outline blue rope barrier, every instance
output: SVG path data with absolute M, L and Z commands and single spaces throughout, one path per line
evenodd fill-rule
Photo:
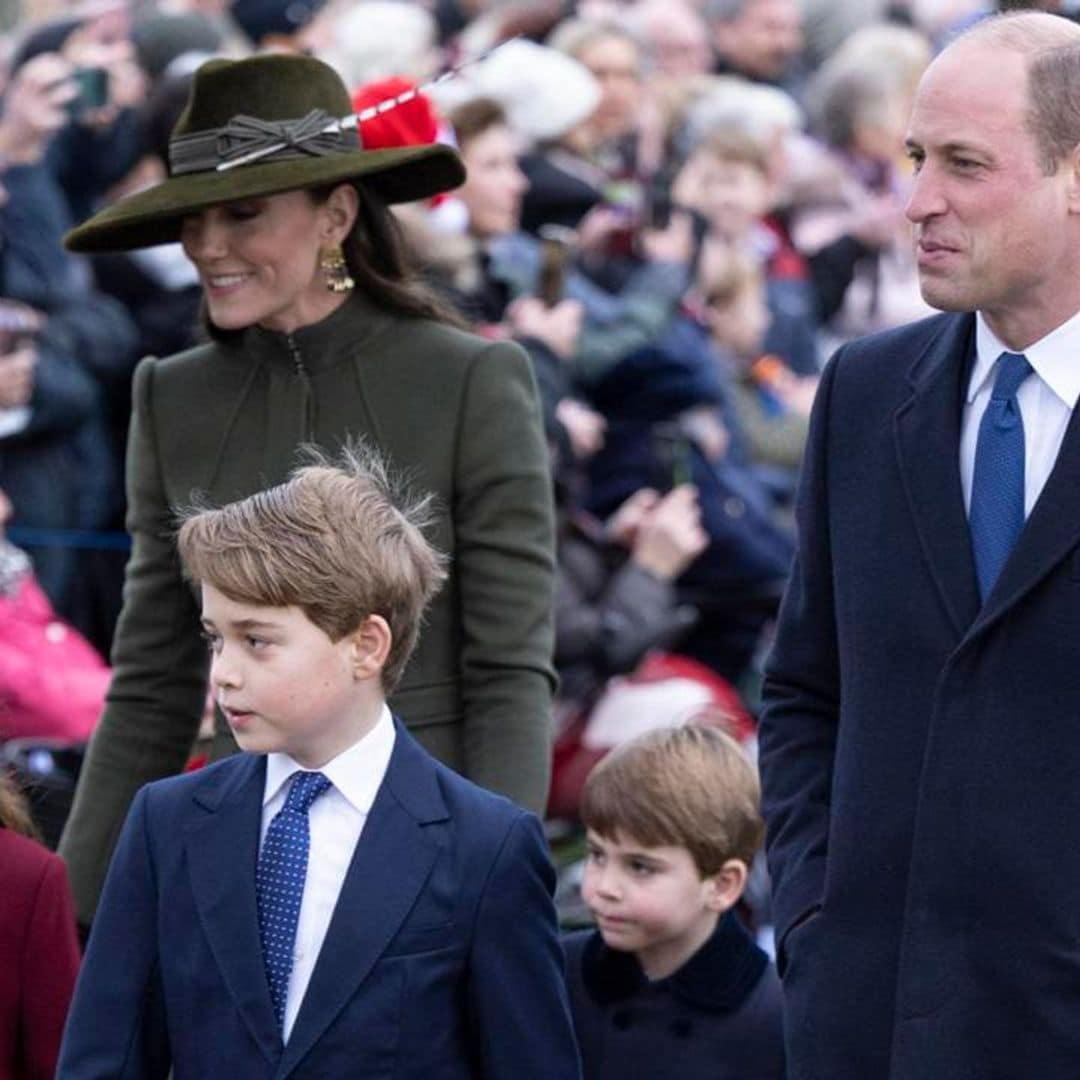
M 7 538 L 15 545 L 21 547 L 42 547 L 129 551 L 131 547 L 130 537 L 126 533 L 68 529 L 55 529 L 20 526 L 11 526 L 5 530 Z

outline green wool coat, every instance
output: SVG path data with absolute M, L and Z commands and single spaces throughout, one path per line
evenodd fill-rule
M 326 320 L 287 335 L 249 327 L 238 344 L 209 344 L 169 358 L 144 360 L 136 370 L 127 470 L 129 527 L 134 543 L 113 651 L 114 675 L 102 721 L 90 745 L 60 850 L 67 862 L 81 920 L 94 912 L 109 858 L 130 803 L 141 784 L 180 771 L 192 747 L 204 703 L 208 662 L 195 591 L 182 579 L 174 542 L 174 509 L 202 496 L 219 505 L 282 481 L 297 462 L 297 447 L 309 441 L 333 451 L 346 436 L 368 436 L 420 490 L 436 495 L 439 515 L 429 538 L 451 558 L 449 578 L 430 609 L 417 650 L 390 704 L 430 752 L 477 782 L 540 812 L 546 799 L 549 765 L 552 633 L 553 532 L 549 466 L 532 375 L 525 355 L 515 345 L 490 342 L 431 321 L 389 315 L 355 294 Z M 215 740 L 215 756 L 236 748 L 224 729 Z

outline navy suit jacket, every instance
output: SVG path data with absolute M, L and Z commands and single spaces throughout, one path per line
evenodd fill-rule
M 398 724 L 392 759 L 361 836 L 293 1031 L 284 1047 L 272 1011 L 259 938 L 255 884 L 266 758 L 242 754 L 197 772 L 149 784 L 136 797 L 113 859 L 65 1034 L 58 1075 L 66 1080 L 165 1077 L 171 1067 L 175 1080 L 303 1077 L 578 1080 L 580 1073 L 563 978 L 563 960 L 551 898 L 553 875 L 538 820 L 512 803 L 475 786 L 432 759 Z
M 951 313 L 848 344 L 828 364 L 815 406 L 800 492 L 798 552 L 767 670 L 760 737 L 763 798 L 785 1002 L 789 1076 L 794 1080 L 959 1078 L 1073 1080 L 1080 1074 L 1080 888 L 1080 653 L 1080 411 L 1075 409 L 1053 470 L 1007 563 L 984 603 L 979 599 L 959 467 L 961 420 L 973 346 L 974 317 Z

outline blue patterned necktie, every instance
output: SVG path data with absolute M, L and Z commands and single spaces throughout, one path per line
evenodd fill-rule
M 1025 452 L 1023 423 L 1016 397 L 1020 385 L 1033 371 L 1024 355 L 1006 352 L 1001 355 L 991 397 L 979 427 L 976 447 L 969 519 L 976 570 L 981 597 L 985 599 L 999 575 L 1024 525 L 1024 492 Z
M 322 773 L 301 771 L 295 773 L 283 808 L 274 816 L 267 830 L 256 872 L 256 885 L 261 941 L 270 994 L 279 1029 L 283 1028 L 286 999 L 293 960 L 293 952 L 299 913 L 305 884 L 310 839 L 308 812 L 313 802 L 332 785 Z

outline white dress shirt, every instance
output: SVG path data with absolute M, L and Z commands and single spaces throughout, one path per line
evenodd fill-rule
M 1080 394 L 1080 317 L 1079 313 L 1022 352 L 1034 370 L 1017 390 L 1017 401 L 1023 421 L 1025 446 L 1024 513 L 1029 516 L 1054 466 L 1070 419 Z M 1010 351 L 996 336 L 979 313 L 976 317 L 976 357 L 969 383 L 962 421 L 960 449 L 961 479 L 966 510 L 970 511 L 975 455 L 979 425 L 989 401 L 998 369 L 997 360 L 1002 352 Z
M 321 949 L 356 846 L 388 766 L 396 738 L 390 710 L 384 705 L 376 725 L 362 738 L 318 770 L 330 780 L 332 786 L 313 803 L 309 811 L 310 843 L 306 881 L 299 914 L 292 967 L 284 1010 L 283 1041 L 288 1040 Z M 286 753 L 269 753 L 267 760 L 260 843 L 260 854 L 270 821 L 285 803 L 287 782 L 302 767 Z

